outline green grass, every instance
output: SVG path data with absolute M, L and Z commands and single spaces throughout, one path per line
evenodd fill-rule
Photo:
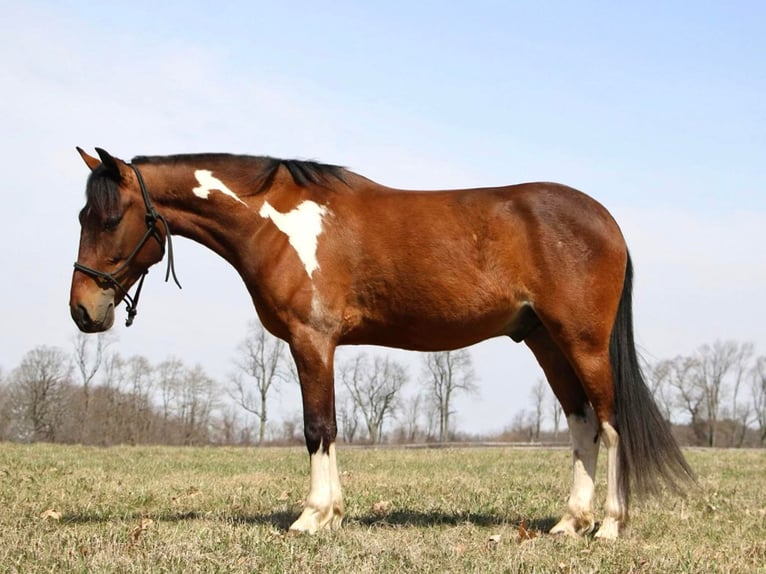
M 0 444 L 0 572 L 330 572 L 334 573 L 403 572 L 766 572 L 766 451 L 691 451 L 686 454 L 700 477 L 700 487 L 684 499 L 670 496 L 633 505 L 631 534 L 617 542 L 560 538 L 543 534 L 561 514 L 570 484 L 570 454 L 567 450 L 461 449 L 437 450 L 366 450 L 341 448 L 339 452 L 347 515 L 344 529 L 312 536 L 286 536 L 286 529 L 298 514 L 308 486 L 308 458 L 303 449 L 270 449 L 130 447 L 108 448 Z M 518 533 L 522 523 L 534 537 L 523 541 Z M 603 458 L 598 493 L 603 496 Z

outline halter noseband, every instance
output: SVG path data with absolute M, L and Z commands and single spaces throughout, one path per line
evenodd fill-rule
M 171 236 L 168 224 L 164 216 L 157 212 L 151 203 L 143 178 L 138 168 L 131 164 L 139 184 L 146 210 L 145 219 L 147 230 L 136 246 L 118 269 L 110 273 L 102 271 L 83 265 L 78 262 L 74 262 L 74 268 L 92 277 L 98 281 L 114 287 L 122 292 L 128 314 L 126 321 L 126 327 L 131 326 L 137 313 L 137 307 L 144 280 L 148 272 L 148 268 L 144 270 L 139 280 L 135 294 L 132 298 L 127 290 L 116 277 L 122 273 L 151 236 L 158 241 L 162 251 L 162 256 L 165 256 L 165 241 L 167 244 L 168 264 L 165 279 L 166 283 L 172 275 L 174 281 L 179 288 L 182 288 L 175 274 L 173 252 Z M 161 221 L 165 229 L 164 239 L 157 227 L 157 221 Z

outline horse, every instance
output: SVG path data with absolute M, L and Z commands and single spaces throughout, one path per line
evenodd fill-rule
M 632 327 L 632 263 L 622 232 L 605 207 L 582 192 L 560 184 L 544 182 L 460 190 L 414 191 L 389 188 L 342 167 L 317 162 L 230 154 L 194 154 L 136 157 L 128 163 L 96 147 L 97 157 L 76 148 L 91 171 L 86 184 L 86 204 L 79 214 L 81 233 L 69 300 L 71 316 L 82 332 L 103 332 L 114 324 L 116 305 L 125 300 L 131 324 L 147 269 L 168 256 L 167 280 L 174 271 L 171 234 L 177 234 L 207 246 L 230 263 L 241 275 L 263 327 L 288 343 L 300 381 L 310 480 L 305 506 L 289 530 L 308 533 L 340 527 L 344 513 L 335 446 L 337 430 L 333 363 L 336 346 L 370 344 L 428 352 L 459 349 L 493 337 L 506 337 L 530 347 L 566 416 L 572 443 L 572 486 L 562 518 L 550 529 L 550 533 L 616 539 L 628 526 L 630 493 L 652 494 L 666 487 L 681 491 L 694 476 L 653 399 L 641 372 Z M 600 443 L 606 450 L 607 477 L 604 516 L 597 529 L 592 504 Z

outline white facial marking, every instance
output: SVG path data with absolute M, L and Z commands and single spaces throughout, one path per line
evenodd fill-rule
M 310 278 L 319 265 L 316 256 L 318 236 L 322 233 L 322 226 L 323 218 L 327 212 L 327 208 L 309 200 L 303 202 L 288 213 L 281 213 L 275 210 L 269 203 L 265 201 L 259 212 L 260 216 L 266 219 L 271 219 L 279 230 L 286 234 L 291 245 L 295 250 Z
M 194 175 L 200 185 L 192 190 L 195 195 L 204 199 L 207 199 L 212 191 L 218 191 L 234 199 L 244 205 L 248 205 L 243 201 L 221 181 L 212 175 L 212 172 L 208 170 L 196 170 Z

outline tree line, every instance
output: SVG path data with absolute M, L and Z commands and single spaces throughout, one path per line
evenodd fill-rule
M 5 376 L 0 370 L 0 439 L 21 442 L 52 442 L 102 445 L 125 444 L 171 444 L 175 445 L 293 443 L 302 443 L 302 421 L 288 417 L 280 423 L 272 420 L 270 408 L 274 393 L 283 385 L 297 384 L 297 374 L 285 344 L 267 333 L 258 323 L 253 322 L 236 350 L 231 373 L 225 380 L 215 380 L 199 365 L 190 366 L 175 357 L 153 364 L 143 356 L 122 357 L 109 335 L 76 335 L 69 353 L 57 347 L 39 346 L 26 353 L 18 366 Z M 475 377 L 468 350 L 424 355 L 422 390 L 405 400 L 403 390 L 411 378 L 405 366 L 387 357 L 361 353 L 337 365 L 336 392 L 340 441 L 379 443 L 396 435 L 396 440 L 454 440 L 454 398 L 462 392 L 475 392 Z M 387 434 L 388 426 L 398 422 L 399 426 Z
M 109 335 L 77 335 L 70 351 L 40 345 L 26 354 L 19 365 L 5 376 L 0 370 L 0 440 L 96 444 L 172 444 L 176 445 L 302 443 L 302 421 L 296 416 L 276 421 L 269 410 L 277 390 L 286 385 L 297 385 L 297 375 L 286 345 L 253 322 L 236 350 L 231 373 L 223 380 L 214 379 L 199 365 L 190 366 L 173 357 L 154 365 L 142 356 L 121 357 Z M 458 432 L 455 423 L 455 397 L 477 392 L 476 377 L 468 350 L 421 354 L 419 372 L 411 374 L 407 366 L 387 356 L 360 352 L 336 363 L 336 408 L 340 441 L 374 443 L 442 442 L 475 438 L 514 441 L 567 441 L 564 415 L 543 378 L 530 388 L 529 406 L 516 414 L 503 430 L 493 436 L 471 437 Z M 766 445 L 766 357 L 756 357 L 752 343 L 720 341 L 699 347 L 692 354 L 643 364 L 647 380 L 667 421 L 682 444 L 737 447 Z
M 753 343 L 728 340 L 700 346 L 692 354 L 658 361 L 645 367 L 651 388 L 666 419 L 684 427 L 684 441 L 689 444 L 714 447 L 766 446 L 766 356 L 756 356 Z
M 79 335 L 71 355 L 58 348 L 43 346 L 37 347 L 26 354 L 17 368 L 4 378 L 0 387 L 0 439 L 21 442 L 51 442 L 105 445 L 166 443 L 171 444 L 204 444 L 213 441 L 216 385 L 200 366 L 188 367 L 175 358 L 153 365 L 142 356 L 126 358 L 115 352 L 107 353 L 108 340 L 102 337 L 89 339 Z
M 729 447 L 766 447 L 766 357 L 756 355 L 753 343 L 728 340 L 701 345 L 690 354 L 652 361 L 643 360 L 642 368 L 646 380 L 665 419 L 671 426 L 675 436 L 681 444 L 690 446 Z M 562 422 L 562 413 L 546 382 L 540 378 L 530 391 L 531 407 L 518 412 L 500 437 L 518 440 L 557 440 Z

